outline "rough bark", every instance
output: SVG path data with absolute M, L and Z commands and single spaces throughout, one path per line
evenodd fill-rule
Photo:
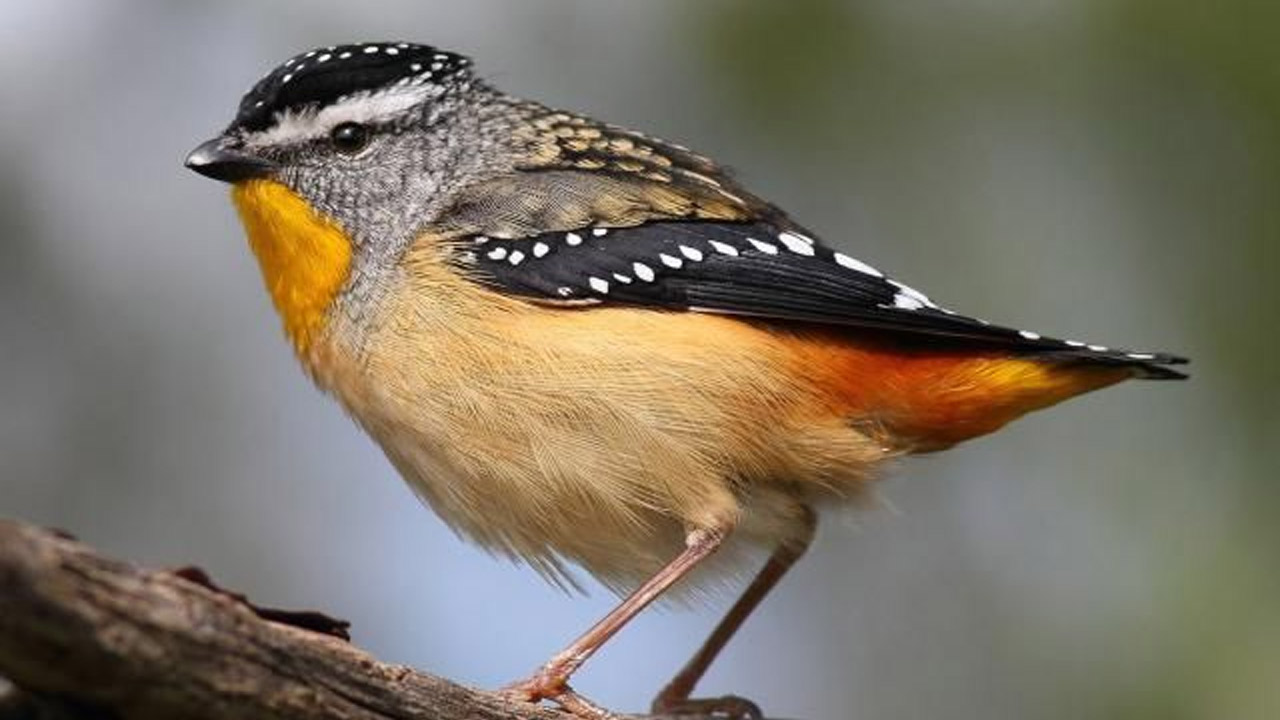
M 241 596 L 217 588 L 199 571 L 146 570 L 101 556 L 88 547 L 55 532 L 0 519 L 0 676 L 13 684 L 6 694 L 0 679 L 0 720 L 23 718 L 221 719 L 340 720 L 564 720 L 565 715 L 553 708 L 517 702 L 408 668 L 380 662 L 343 639 L 346 624 L 317 613 L 295 613 L 254 607 Z

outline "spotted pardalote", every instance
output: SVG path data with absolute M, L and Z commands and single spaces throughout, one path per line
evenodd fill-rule
M 477 77 L 463 56 L 412 43 L 367 43 L 318 48 L 287 60 L 253 85 L 228 128 L 190 154 L 188 167 L 234 185 L 232 195 L 286 332 L 307 372 L 379 442 L 396 468 L 450 526 L 494 552 L 521 559 L 554 580 L 572 584 L 571 562 L 627 596 L 623 603 L 529 678 L 506 689 L 518 700 L 552 699 L 585 718 L 608 715 L 567 685 L 573 671 L 642 608 L 668 591 L 696 591 L 767 553 L 761 571 L 701 650 L 657 697 L 655 709 L 754 716 L 756 707 L 741 698 L 690 699 L 696 682 L 735 629 L 809 544 L 820 507 L 859 500 L 888 458 L 944 448 L 996 429 L 1026 412 L 1129 378 L 1181 379 L 1174 355 L 1118 349 L 1004 327 L 948 309 L 856 255 L 858 237 L 839 238 L 839 250 L 739 184 L 713 161 L 690 150 L 637 132 L 507 95 Z

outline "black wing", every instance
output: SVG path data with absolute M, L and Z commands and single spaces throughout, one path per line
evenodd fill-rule
M 1163 353 L 1136 352 L 1046 337 L 1034 332 L 1002 327 L 940 307 L 919 291 L 885 276 L 882 272 L 844 253 L 832 249 L 796 229 L 782 229 L 769 223 L 655 222 L 628 228 L 591 228 L 511 240 L 480 236 L 468 238 L 459 255 L 478 281 L 504 292 L 539 300 L 587 303 L 614 303 L 859 327 L 927 336 L 948 342 L 1007 348 L 1011 352 L 1138 366 L 1150 377 L 1182 377 L 1164 366 L 1186 362 L 1183 358 Z

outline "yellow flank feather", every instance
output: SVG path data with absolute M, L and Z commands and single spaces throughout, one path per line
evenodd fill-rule
M 349 239 L 337 224 L 313 210 L 304 200 L 280 183 L 264 180 L 251 180 L 235 184 L 232 197 L 246 230 L 250 246 L 259 262 L 267 289 L 282 319 L 286 333 L 299 354 L 305 353 L 317 335 L 324 327 L 330 307 L 347 280 L 351 265 L 352 249 Z

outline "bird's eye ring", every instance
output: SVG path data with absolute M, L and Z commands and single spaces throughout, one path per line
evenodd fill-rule
M 345 122 L 334 127 L 330 134 L 331 141 L 336 149 L 347 154 L 357 153 L 367 145 L 369 138 L 369 131 L 367 127 L 361 124 L 352 122 Z

